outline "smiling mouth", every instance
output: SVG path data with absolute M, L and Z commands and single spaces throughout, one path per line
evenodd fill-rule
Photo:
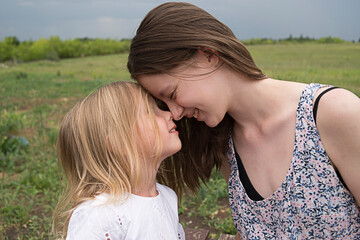
M 176 131 L 176 126 L 175 126 L 168 132 L 171 133 L 172 133 Z
M 197 119 L 199 111 L 198 109 L 195 109 L 193 116 L 193 117 Z

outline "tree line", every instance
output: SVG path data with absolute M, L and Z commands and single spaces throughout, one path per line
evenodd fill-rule
M 103 55 L 129 52 L 130 40 L 128 39 L 119 40 L 111 39 L 97 39 L 83 38 L 71 39 L 62 41 L 59 37 L 55 36 L 48 39 L 41 38 L 36 41 L 24 41 L 20 42 L 16 37 L 5 37 L 3 41 L 0 41 L 0 62 L 10 61 L 23 62 L 38 60 L 51 60 L 56 61 L 60 59 Z
M 122 53 L 128 52 L 131 41 L 131 39 L 124 39 L 120 40 L 112 39 L 101 39 L 79 38 L 66 40 L 62 40 L 56 36 L 51 37 L 48 39 L 41 38 L 36 41 L 19 41 L 16 37 L 12 36 L 10 37 L 5 37 L 3 41 L 0 41 L 0 62 L 12 61 L 17 62 L 25 62 L 37 60 L 49 60 L 56 61 L 60 59 L 102 55 Z M 246 45 L 271 44 L 305 43 L 311 42 L 314 43 L 345 43 L 347 41 L 334 37 L 326 37 L 318 39 L 300 36 L 295 38 L 291 35 L 287 38 L 281 39 L 259 38 L 254 38 L 241 41 Z
M 339 38 L 330 36 L 317 39 L 308 37 L 303 37 L 305 36 L 301 35 L 298 37 L 294 37 L 290 34 L 288 38 L 280 39 L 260 38 L 250 38 L 252 39 L 242 41 L 245 45 L 249 45 L 268 44 L 277 44 L 298 43 L 319 43 L 323 44 L 332 43 L 344 43 L 349 42 Z M 360 44 L 360 37 L 358 41 Z M 356 41 L 352 41 L 353 43 Z

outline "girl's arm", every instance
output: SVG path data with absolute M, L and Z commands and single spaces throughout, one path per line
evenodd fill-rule
M 355 198 L 359 206 L 360 204 L 360 99 L 354 94 L 349 91 L 342 89 L 335 89 L 325 94 L 322 98 L 319 105 L 317 117 L 317 125 L 322 142 L 327 153 L 333 164 L 338 170 L 349 189 Z

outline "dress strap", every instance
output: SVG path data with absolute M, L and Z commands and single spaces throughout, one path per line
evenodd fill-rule
M 319 95 L 316 99 L 314 103 L 313 110 L 313 114 L 315 123 L 316 125 L 316 119 L 318 107 L 319 102 L 322 96 L 326 93 L 334 89 L 339 88 L 337 87 L 331 87 L 325 90 L 320 94 Z

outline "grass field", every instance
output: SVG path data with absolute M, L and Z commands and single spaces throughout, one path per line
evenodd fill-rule
M 59 179 L 55 149 L 56 138 L 60 120 L 76 101 L 90 93 L 94 89 L 108 82 L 126 80 L 130 79 L 126 67 L 126 54 L 63 60 L 58 62 L 42 61 L 16 65 L 0 65 L 0 145 L 7 141 L 7 135 L 22 136 L 29 142 L 26 147 L 19 143 L 14 145 L 8 153 L 4 154 L 4 145 L 0 154 L 0 180 L 1 184 L 0 205 L 0 239 L 49 239 L 50 224 L 52 211 L 57 201 L 62 184 Z M 360 96 L 360 43 L 352 44 L 303 44 L 281 45 L 260 45 L 248 47 L 253 55 L 258 66 L 270 77 L 291 81 L 327 83 L 348 89 Z M 199 192 L 198 196 L 186 196 L 180 208 L 181 220 L 185 226 L 209 229 L 214 235 L 221 232 L 235 233 L 228 209 L 226 183 L 216 171 L 207 187 L 203 187 Z

